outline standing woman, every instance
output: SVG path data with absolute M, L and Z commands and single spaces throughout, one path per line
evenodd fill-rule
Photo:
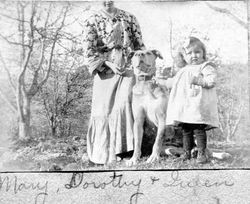
M 126 68 L 126 58 L 131 50 L 138 50 L 144 48 L 139 24 L 134 16 L 126 12 L 115 7 L 113 1 L 104 1 L 102 9 L 93 15 L 85 22 L 85 26 L 83 40 L 85 62 L 87 63 L 90 72 L 94 77 L 94 83 L 93 88 L 91 116 L 87 136 L 87 151 L 90 161 L 99 164 L 103 164 L 116 160 L 116 155 L 133 150 L 133 120 L 131 104 L 131 92 L 134 81 L 133 76 L 133 71 Z

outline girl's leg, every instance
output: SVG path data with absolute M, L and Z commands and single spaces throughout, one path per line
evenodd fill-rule
M 193 131 L 191 124 L 186 124 L 185 122 L 182 126 L 183 141 L 183 145 L 184 153 L 182 156 L 183 161 L 184 160 L 187 160 L 191 158 L 191 152 L 193 145 L 194 142 L 193 135 L 194 134 Z
M 197 145 L 198 152 L 197 161 L 199 163 L 206 163 L 207 161 L 207 160 L 205 152 L 207 144 L 207 137 L 205 129 L 205 125 L 197 125 L 197 126 L 194 130 L 194 134 L 196 135 Z

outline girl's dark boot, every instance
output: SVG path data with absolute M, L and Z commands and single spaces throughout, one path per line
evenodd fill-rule
M 198 152 L 197 161 L 196 159 L 197 163 L 203 164 L 208 162 L 207 161 L 206 153 L 204 148 L 198 148 Z
M 205 130 L 204 129 L 202 130 L 194 130 L 195 135 L 196 135 L 197 145 L 198 153 L 196 162 L 201 164 L 206 163 L 208 161 L 206 155 L 207 138 Z
M 184 161 L 186 160 L 190 160 L 191 158 L 191 152 L 194 141 L 193 140 L 193 131 L 189 129 L 185 128 L 184 127 L 182 132 L 183 134 L 183 146 L 184 152 L 181 156 L 180 158 Z

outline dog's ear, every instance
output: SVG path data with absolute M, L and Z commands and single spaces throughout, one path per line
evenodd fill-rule
M 131 51 L 128 56 L 127 59 L 131 60 L 135 53 L 135 51 Z
M 135 53 L 135 51 L 131 51 L 127 57 L 127 62 L 128 64 L 131 63 L 131 60 Z
M 151 50 L 151 51 L 155 56 L 161 58 L 159 59 L 163 59 L 162 55 L 161 54 L 158 50 Z

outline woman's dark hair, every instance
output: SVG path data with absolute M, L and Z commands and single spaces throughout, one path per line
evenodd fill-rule
M 106 5 L 107 4 L 114 5 L 114 1 L 110 1 L 112 0 L 108 1 L 107 0 L 102 2 L 105 7 Z

